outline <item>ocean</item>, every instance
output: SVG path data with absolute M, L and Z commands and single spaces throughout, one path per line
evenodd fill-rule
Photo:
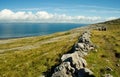
M 81 24 L 67 23 L 0 23 L 0 39 L 16 38 L 22 37 L 37 36 L 51 34 L 57 32 L 67 31 L 68 30 L 79 27 L 85 26 L 88 24 Z

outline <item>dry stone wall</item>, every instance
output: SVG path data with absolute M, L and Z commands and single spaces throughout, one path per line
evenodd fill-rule
M 92 51 L 95 47 L 91 41 L 90 36 L 91 38 L 91 34 L 90 31 L 86 31 L 79 37 L 79 41 L 74 45 L 74 49 L 72 53 L 64 54 L 61 58 L 62 63 L 54 69 L 54 74 L 53 72 L 52 77 L 94 77 L 93 73 L 90 69 L 86 68 L 87 64 L 86 59 L 85 61 L 84 56 L 86 56 L 91 49 Z

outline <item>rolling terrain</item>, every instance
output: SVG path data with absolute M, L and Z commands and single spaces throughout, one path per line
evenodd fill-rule
M 51 73 L 53 68 L 60 63 L 60 59 L 63 54 L 68 52 L 72 49 L 73 45 L 77 42 L 79 37 L 82 33 L 84 31 L 90 29 L 92 34 L 92 38 L 91 36 L 92 41 L 96 46 L 97 51 L 91 51 L 85 58 L 88 64 L 88 66 L 87 67 L 91 69 L 96 77 L 101 77 L 105 74 L 110 74 L 114 76 L 112 77 L 119 77 L 120 75 L 120 19 L 116 19 L 118 20 L 114 20 L 101 23 L 93 24 L 87 27 L 81 28 L 77 28 L 69 31 L 52 34 L 51 35 L 32 37 L 20 38 L 16 39 L 0 40 L 0 77 L 38 77 L 44 75 L 45 75 L 48 77 L 49 77 Z M 102 26 L 104 26 L 108 29 L 105 31 L 100 31 L 95 28 L 100 27 Z M 106 67 L 108 67 L 112 70 L 106 70 Z
M 95 24 L 93 25 L 98 27 L 102 26 L 106 26 L 107 30 L 105 31 L 94 30 L 90 31 L 92 32 L 92 38 L 91 38 L 94 43 L 95 45 L 96 43 L 97 48 L 97 52 L 95 51 L 90 52 L 90 53 L 86 58 L 86 59 L 88 63 L 88 67 L 91 68 L 91 69 L 95 74 L 96 77 L 105 77 L 102 75 L 106 74 L 110 74 L 114 76 L 112 77 L 120 77 L 120 19 L 118 19 L 116 20 L 109 21 L 102 23 Z M 110 68 L 110 70 L 106 69 L 109 68 Z

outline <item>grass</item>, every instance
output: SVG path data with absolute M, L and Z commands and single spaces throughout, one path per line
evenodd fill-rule
M 63 54 L 68 52 L 72 47 L 74 44 L 74 43 L 78 41 L 78 38 L 84 30 L 83 30 L 80 28 L 65 32 L 61 32 L 49 35 L 44 36 L 30 37 L 16 39 L 4 40 L 0 40 L 0 77 L 39 77 L 47 74 L 47 77 L 49 77 L 52 71 L 52 68 L 60 63 L 60 59 Z M 91 51 L 85 58 L 87 61 L 88 65 L 87 67 L 91 69 L 94 73 L 96 77 L 101 77 L 103 74 L 108 73 L 112 74 L 115 77 L 119 77 L 120 75 L 120 67 L 116 66 L 116 64 L 120 64 L 120 58 L 115 57 L 115 53 L 120 53 L 120 24 L 118 19 L 116 23 L 116 21 L 107 22 L 103 23 L 98 23 L 104 25 L 107 27 L 107 31 L 102 31 L 92 30 L 92 35 L 91 39 L 93 42 L 97 47 L 97 52 L 95 51 Z M 106 68 L 104 67 L 109 67 L 113 69 L 113 71 L 109 71 L 103 70 Z
M 13 39 L 9 40 L 12 42 L 4 43 L 0 44 L 0 50 L 4 51 L 0 53 L 0 77 L 38 77 L 42 75 L 47 73 L 48 75 L 51 70 L 52 67 L 60 63 L 60 58 L 63 54 L 68 52 L 72 47 L 75 42 L 77 41 L 79 36 L 80 36 L 81 32 L 80 30 L 70 30 L 72 31 L 56 33 L 54 34 L 45 36 L 31 37 L 17 39 Z M 25 46 L 33 46 L 30 49 Z M 5 40 L 1 40 L 2 42 L 7 41 Z M 23 48 L 20 48 L 21 47 Z M 47 72 L 48 70 L 48 73 Z
M 91 38 L 93 42 L 93 43 L 97 45 L 97 52 L 93 51 L 89 53 L 89 55 L 85 57 L 87 61 L 88 65 L 88 69 L 89 67 L 94 73 L 96 77 L 100 77 L 104 75 L 105 73 L 109 73 L 113 75 L 113 77 L 119 77 L 120 75 L 120 67 L 116 66 L 116 64 L 120 64 L 120 58 L 115 57 L 115 53 L 120 53 L 120 24 L 103 24 L 107 27 L 107 31 L 103 31 L 93 30 L 92 33 L 92 38 Z M 108 71 L 104 69 L 107 67 L 109 67 L 113 69 L 113 71 Z

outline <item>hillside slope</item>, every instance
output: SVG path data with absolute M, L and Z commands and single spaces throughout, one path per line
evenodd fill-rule
M 97 48 L 97 52 L 94 51 L 89 54 L 86 58 L 87 61 L 89 66 L 87 67 L 91 68 L 91 69 L 95 74 L 96 77 L 100 77 L 106 74 L 110 74 L 114 76 L 112 77 L 120 77 L 120 19 L 116 19 L 118 20 L 114 20 L 101 23 L 95 24 L 93 25 L 97 27 L 100 26 L 98 27 L 103 26 L 104 26 L 108 29 L 106 31 L 92 30 L 92 38 L 91 38 L 94 43 L 96 44 Z
M 30 37 L 14 39 L 4 40 L 0 40 L 0 77 L 36 77 L 40 76 L 44 74 L 48 76 L 51 76 L 48 74 L 51 74 L 51 70 L 55 65 L 59 64 L 60 60 L 60 58 L 63 54 L 68 52 L 72 47 L 74 44 L 78 39 L 78 38 L 84 29 L 80 28 L 79 28 L 68 31 L 57 33 L 49 35 L 44 36 Z
M 49 35 L 43 36 L 31 37 L 15 39 L 5 40 L 0 40 L 0 77 L 36 77 L 40 76 L 45 75 L 48 77 L 49 77 L 52 71 L 50 70 L 60 63 L 60 59 L 63 54 L 69 52 L 72 48 L 73 45 L 78 41 L 78 37 L 80 36 L 82 32 L 88 29 L 100 27 L 101 26 L 106 26 L 107 30 L 105 31 L 101 31 L 94 29 L 91 30 L 92 36 L 91 38 L 94 44 L 96 44 L 97 50 L 98 51 L 93 51 L 88 54 L 85 58 L 87 60 L 88 66 L 94 73 L 96 77 L 100 77 L 105 74 L 108 73 L 112 74 L 115 77 L 119 77 L 120 75 L 120 19 L 117 20 L 109 21 L 102 23 L 94 24 L 85 28 L 79 28 L 64 32 L 57 33 Z M 113 70 L 106 70 L 106 67 L 111 69 Z

